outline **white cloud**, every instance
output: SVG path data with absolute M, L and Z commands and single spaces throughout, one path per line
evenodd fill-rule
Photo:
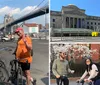
M 10 7 L 6 6 L 2 8 L 0 8 L 0 15 L 4 15 L 10 11 L 12 9 Z
M 11 10 L 10 14 L 12 15 L 20 13 L 20 8 L 16 8 L 12 10 Z
M 26 14 L 32 12 L 30 11 L 35 11 L 35 8 L 37 8 L 37 6 L 29 6 L 25 7 L 23 10 L 22 9 L 20 13 L 23 14 L 23 13 Z
M 0 15 L 3 15 L 8 14 L 13 15 L 17 14 L 21 16 L 31 12 L 31 11 L 35 11 L 33 10 L 38 6 L 28 6 L 22 9 L 18 8 L 14 8 L 7 6 L 0 8 Z M 38 8 L 37 7 L 37 9 L 38 9 Z

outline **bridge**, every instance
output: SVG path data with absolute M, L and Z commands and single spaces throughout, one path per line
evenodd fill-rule
M 5 27 L 9 27 L 16 24 L 24 21 L 29 19 L 34 18 L 39 16 L 44 15 L 48 13 L 49 13 L 49 6 L 45 6 L 35 11 L 33 11 L 30 13 L 15 20 L 11 22 L 6 24 L 7 25 L 3 25 L 0 29 L 2 31 Z

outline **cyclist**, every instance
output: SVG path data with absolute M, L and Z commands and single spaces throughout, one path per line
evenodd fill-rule
M 15 32 L 19 37 L 17 44 L 17 45 L 16 49 L 14 53 L 16 54 L 16 58 L 20 60 L 19 63 L 20 61 L 21 67 L 23 72 L 25 77 L 26 77 L 26 81 L 27 85 L 30 85 L 30 80 L 32 83 L 33 84 L 37 83 L 36 82 L 36 80 L 33 80 L 32 76 L 31 78 L 30 69 L 30 65 L 32 62 L 31 49 L 32 51 L 32 41 L 30 37 L 29 36 L 25 36 L 24 31 L 23 29 L 19 27 L 19 28 L 16 29 Z M 27 63 L 26 61 L 27 59 Z
M 85 60 L 86 68 L 86 69 L 84 73 L 80 79 L 76 81 L 82 82 L 81 81 L 89 83 L 93 81 L 95 82 L 93 82 L 94 84 L 95 85 L 100 85 L 100 73 L 98 68 L 99 68 L 95 63 L 94 64 L 90 58 L 88 58 Z M 85 78 L 89 73 L 90 76 L 89 77 L 85 79 Z
M 53 73 L 56 77 L 56 79 L 57 85 L 61 85 L 61 83 L 62 81 L 64 85 L 69 85 L 69 81 L 67 76 L 68 74 L 68 72 L 73 73 L 74 73 L 74 70 L 70 70 L 69 68 L 68 61 L 66 59 L 66 51 L 65 53 L 62 49 L 59 53 L 59 59 L 55 59 L 55 61 L 54 61 L 52 69 Z M 60 83 L 60 81 L 61 81 L 61 82 Z

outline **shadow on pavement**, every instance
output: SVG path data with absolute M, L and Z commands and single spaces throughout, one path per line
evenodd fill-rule
M 45 77 L 41 79 L 42 81 L 45 85 L 49 85 L 49 78 L 47 77 Z
M 17 81 L 14 81 L 13 84 L 6 84 L 9 85 L 17 85 Z M 23 84 L 21 85 L 26 85 L 26 81 L 27 80 L 23 79 Z M 21 81 L 20 79 L 19 81 Z M 1 84 L 0 83 L 0 85 L 1 85 Z M 4 85 L 5 85 L 5 84 L 4 83 Z
M 13 84 L 5 82 L 0 82 L 0 85 L 13 85 Z

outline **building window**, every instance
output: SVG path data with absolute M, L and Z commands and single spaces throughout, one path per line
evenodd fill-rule
M 87 29 L 89 29 L 89 26 L 87 26 Z
M 91 29 L 93 29 L 93 26 L 91 26 Z
M 100 25 L 100 23 L 97 24 Z
M 89 22 L 86 23 L 89 24 Z
M 53 24 L 53 28 L 55 28 L 55 24 Z
M 95 24 L 96 26 L 96 21 Z
M 91 22 L 91 25 L 93 25 L 93 22 Z
M 53 22 L 55 22 L 55 19 L 53 19 Z

